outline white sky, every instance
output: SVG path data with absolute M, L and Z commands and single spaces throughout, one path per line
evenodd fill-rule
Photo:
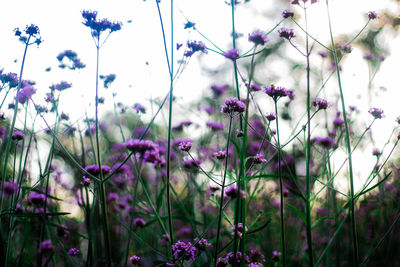
M 87 104 L 93 102 L 95 89 L 95 48 L 88 28 L 82 25 L 81 10 L 97 10 L 99 17 L 123 22 L 122 30 L 112 34 L 107 42 L 101 50 L 100 74 L 116 73 L 117 78 L 112 87 L 117 93 L 117 100 L 129 105 L 140 102 L 149 108 L 148 99 L 164 96 L 168 90 L 168 74 L 156 5 L 153 0 L 119 0 L 115 1 L 103 0 L 68 1 L 42 0 L 38 1 L 25 0 L 3 1 L 0 11 L 0 36 L 2 36 L 0 55 L 0 68 L 4 68 L 5 72 L 19 72 L 20 64 L 24 46 L 13 36 L 13 29 L 33 23 L 39 26 L 44 42 L 37 49 L 35 45 L 29 49 L 23 78 L 37 81 L 37 103 L 43 101 L 40 96 L 47 92 L 49 85 L 65 80 L 73 83 L 73 87 L 63 93 L 62 109 L 70 114 L 73 119 L 82 116 L 86 104 L 89 114 L 93 114 L 93 107 Z M 223 0 L 175 0 L 175 41 L 181 43 L 188 39 L 203 40 L 200 36 L 193 32 L 188 38 L 188 31 L 182 30 L 185 20 L 179 10 L 192 21 L 196 23 L 197 28 L 223 49 L 229 49 L 231 41 L 230 7 L 225 4 Z M 394 126 L 393 119 L 400 115 L 398 107 L 400 77 L 397 73 L 399 68 L 399 38 L 394 39 L 391 35 L 381 44 L 390 50 L 390 54 L 376 77 L 374 85 L 378 89 L 381 85 L 388 90 L 373 100 L 372 106 L 383 108 L 387 117 L 384 122 L 377 122 L 374 129 L 378 142 L 382 143 L 388 139 L 388 130 Z M 330 0 L 334 33 L 354 33 L 365 24 L 367 11 L 374 10 L 379 13 L 384 10 L 398 11 L 398 7 L 391 0 Z M 270 7 L 277 4 L 281 6 L 279 13 L 290 5 L 279 1 L 252 0 L 246 7 L 238 6 L 236 22 L 237 30 L 246 35 L 256 29 L 266 31 L 273 27 L 278 20 L 271 20 L 272 15 Z M 213 81 L 200 72 L 198 61 L 199 55 L 195 55 L 176 84 L 175 95 L 187 102 L 198 99 Z M 367 86 L 367 64 L 360 64 L 363 52 L 356 47 L 345 62 L 343 76 L 343 83 L 349 104 L 355 96 L 365 94 Z M 325 44 L 329 42 L 326 14 L 325 0 L 309 8 L 310 32 Z M 62 70 L 58 68 L 57 54 L 68 49 L 75 51 L 87 67 L 79 71 Z M 214 69 L 218 69 L 225 61 L 219 56 L 210 53 L 201 57 L 203 63 Z M 169 1 L 161 0 L 161 5 L 169 46 Z M 109 109 L 112 104 L 110 89 L 106 92 L 101 88 L 102 95 L 106 96 L 106 104 L 101 110 Z M 245 37 L 238 44 L 240 51 L 245 51 L 250 47 Z M 286 51 L 289 56 L 299 57 L 288 45 Z M 278 37 L 275 31 L 269 38 L 273 39 Z M 52 72 L 45 72 L 46 67 L 52 67 Z M 361 111 L 366 112 L 369 107 L 362 106 Z M 299 7 L 293 7 L 295 11 L 300 12 Z M 300 30 L 295 28 L 296 32 L 301 35 Z M 229 82 L 229 80 L 216 82 Z

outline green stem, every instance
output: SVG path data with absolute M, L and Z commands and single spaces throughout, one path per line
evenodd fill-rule
M 218 217 L 217 233 L 215 246 L 214 259 L 214 266 L 216 266 L 217 262 L 220 233 L 221 225 L 222 211 L 224 196 L 225 184 L 227 171 L 228 161 L 229 156 L 228 155 L 230 140 L 232 121 L 232 116 L 230 116 L 229 126 L 227 139 L 227 143 L 225 152 L 226 154 L 225 159 L 225 163 L 224 172 L 221 190 L 221 194 L 220 201 Z
M 338 60 L 336 51 L 334 49 L 333 53 L 334 59 L 336 66 L 336 71 L 337 75 L 341 101 L 345 128 L 345 134 L 346 146 L 348 157 L 349 165 L 350 187 L 350 197 L 351 197 L 349 206 L 350 210 L 351 224 L 352 237 L 353 249 L 353 261 L 354 266 L 359 267 L 359 253 L 357 236 L 355 216 L 354 200 L 354 186 L 353 177 L 352 160 L 349 127 L 348 125 L 346 109 L 342 87 Z M 328 0 L 326 0 L 327 11 L 328 15 L 329 26 L 331 42 L 332 47 L 334 47 L 334 42 L 331 23 Z
M 286 251 L 285 240 L 284 219 L 284 206 L 283 185 L 283 181 L 281 173 L 281 148 L 280 144 L 279 123 L 279 116 L 277 106 L 277 100 L 274 101 L 275 106 L 276 122 L 277 139 L 278 159 L 278 172 L 280 191 L 280 244 L 282 252 L 281 262 L 282 266 L 286 267 Z
M 313 267 L 313 247 L 312 243 L 311 216 L 310 198 L 311 184 L 310 170 L 311 146 L 311 117 L 310 106 L 311 102 L 310 97 L 311 99 L 310 92 L 310 62 L 309 39 L 308 30 L 307 15 L 306 8 L 304 8 L 305 21 L 306 27 L 306 49 L 307 71 L 307 101 L 306 105 L 307 109 L 307 130 L 306 153 L 306 197 L 305 195 L 306 201 L 306 224 L 307 240 L 308 248 L 309 266 Z

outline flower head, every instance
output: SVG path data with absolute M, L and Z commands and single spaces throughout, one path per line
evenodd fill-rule
M 191 140 L 188 140 L 184 141 L 180 143 L 179 142 L 178 148 L 179 150 L 187 152 L 192 148 L 192 142 Z
M 376 119 L 380 119 L 384 117 L 383 110 L 378 108 L 371 108 L 368 112 Z
M 248 40 L 256 45 L 264 45 L 268 42 L 267 37 L 265 34 L 258 30 L 250 34 L 249 35 Z
M 188 49 L 189 50 L 185 51 L 184 56 L 189 57 L 193 55 L 194 53 L 199 52 L 208 53 L 206 45 L 203 42 L 199 41 L 188 41 L 187 44 Z
M 323 109 L 327 109 L 328 105 L 328 104 L 327 100 L 319 98 L 315 98 L 312 102 L 314 107 L 318 107 L 318 110 Z
M 130 257 L 129 260 L 133 265 L 137 265 L 137 264 L 141 263 L 142 259 L 141 257 L 134 255 Z
M 20 141 L 21 140 L 25 139 L 25 134 L 23 132 L 16 130 L 15 130 L 12 135 L 12 140 Z
M 140 218 L 135 218 L 133 222 L 133 224 L 137 227 L 143 228 L 146 224 L 146 221 L 144 219 Z
M 268 121 L 272 121 L 276 119 L 276 114 L 274 113 L 270 113 L 266 115 L 266 117 Z
M 71 248 L 68 252 L 68 255 L 75 256 L 79 253 L 79 249 L 75 248 Z
M 241 113 L 244 112 L 246 106 L 245 105 L 243 102 L 234 97 L 230 97 L 225 100 L 225 104 L 222 106 L 221 107 L 221 112 L 224 113 L 228 114 L 232 114 L 235 112 Z
M 264 87 L 264 92 L 271 97 L 276 101 L 280 98 L 283 97 L 288 96 L 288 91 L 283 87 L 275 87 L 275 85 L 271 84 L 271 86 L 267 87 L 269 86 Z
M 112 32 L 119 31 L 121 28 L 122 23 L 118 22 L 112 22 L 107 19 L 103 19 L 99 20 L 97 17 L 97 11 L 88 11 L 84 10 L 83 12 L 82 10 L 82 16 L 84 20 L 83 24 L 91 29 L 92 33 L 93 36 L 99 38 L 102 32 L 107 31 L 107 29 L 110 33 Z
M 234 48 L 228 51 L 223 53 L 223 56 L 229 59 L 234 60 L 235 60 L 240 57 L 239 52 L 238 54 L 238 49 Z
M 177 259 L 182 257 L 183 260 L 187 260 L 192 261 L 195 259 L 195 255 L 197 250 L 190 242 L 186 242 L 178 240 L 175 244 L 172 245 L 172 253 L 174 258 Z
M 294 16 L 294 12 L 291 11 L 287 9 L 282 12 L 282 17 L 285 18 L 289 18 Z
M 54 249 L 51 243 L 51 240 L 47 240 L 43 241 L 40 245 L 40 252 L 43 253 L 49 253 L 53 251 Z
M 290 29 L 282 27 L 282 28 L 278 30 L 279 36 L 279 37 L 284 38 L 288 40 L 290 40 L 295 37 L 297 36 L 294 34 L 294 30 L 292 29 Z
M 54 85 L 54 83 L 51 87 L 50 85 L 50 89 L 53 90 L 62 91 L 71 87 L 72 85 L 72 84 L 65 81 L 63 81 L 59 83 Z
M 374 11 L 369 11 L 367 14 L 367 15 L 370 20 L 374 20 L 374 19 L 378 18 L 378 16 L 376 12 Z

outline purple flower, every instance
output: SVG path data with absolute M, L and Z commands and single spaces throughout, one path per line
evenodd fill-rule
M 324 51 L 320 51 L 319 53 L 318 51 L 318 55 L 319 55 L 323 58 L 327 58 L 329 54 L 328 53 Z
M 379 156 L 382 154 L 379 149 L 375 148 L 375 150 L 374 148 L 372 153 L 373 155 L 378 157 Z
M 335 147 L 336 143 L 335 143 L 334 139 L 329 136 L 325 137 L 319 137 L 315 138 L 315 143 L 316 143 L 327 149 Z
M 172 246 L 172 253 L 174 258 L 177 259 L 182 258 L 182 260 L 187 260 L 192 261 L 195 259 L 195 255 L 197 250 L 190 242 L 184 242 L 179 240 L 174 244 Z
M 333 122 L 334 127 L 337 128 L 338 128 L 342 126 L 344 122 L 343 119 L 342 120 L 339 116 L 335 118 Z
M 84 176 L 82 177 L 83 181 L 81 183 L 82 186 L 89 186 L 90 184 L 90 179 Z
M 68 255 L 75 256 L 79 253 L 79 249 L 75 248 L 71 248 L 68 252 Z
M 365 52 L 363 57 L 365 57 L 363 58 L 369 61 L 373 61 L 374 59 L 374 55 L 370 52 Z
M 213 152 L 215 153 L 213 154 L 217 159 L 221 160 L 225 158 L 226 156 L 226 152 L 221 150 L 217 152 Z
M 278 30 L 279 36 L 279 37 L 284 38 L 288 40 L 290 40 L 295 37 L 297 36 L 294 34 L 294 30 L 292 29 L 290 29 L 282 27 L 282 28 Z
M 144 219 L 140 218 L 135 218 L 133 222 L 133 224 L 137 227 L 143 228 L 146 224 L 146 221 Z
M 376 12 L 374 11 L 369 11 L 367 14 L 367 15 L 370 20 L 374 20 L 374 19 L 378 18 L 378 16 Z
M 182 151 L 188 152 L 192 147 L 192 141 L 188 140 L 183 142 L 182 142 L 178 145 L 178 149 Z
M 203 238 L 199 240 L 200 239 L 196 238 L 194 239 L 195 245 L 195 246 L 198 250 L 203 251 L 207 248 L 211 246 L 211 245 L 207 240 Z
M 352 46 L 350 44 L 348 45 L 345 43 L 338 43 L 338 45 L 337 45 L 339 49 L 340 49 L 345 53 L 351 53 L 352 51 Z
M 288 91 L 283 87 L 275 87 L 272 83 L 271 86 L 267 87 L 268 86 L 264 87 L 264 92 L 271 97 L 276 101 L 280 98 L 283 97 L 288 96 Z
M 40 205 L 44 204 L 46 198 L 44 194 L 39 193 L 32 191 L 27 198 L 29 203 L 31 203 L 35 205 Z
M 248 39 L 249 41 L 254 43 L 256 46 L 259 45 L 264 45 L 268 42 L 267 37 L 265 34 L 258 30 L 250 34 L 249 35 Z
M 210 121 L 206 123 L 206 126 L 210 128 L 214 131 L 223 130 L 224 125 L 223 124 L 223 123 L 214 122 L 210 122 Z
M 188 41 L 187 44 L 188 49 L 189 50 L 185 51 L 184 56 L 189 57 L 193 55 L 194 53 L 199 52 L 207 53 L 208 52 L 206 46 L 203 42 L 199 41 Z
M 0 73 L 0 79 L 3 84 L 8 84 L 9 88 L 13 88 L 18 86 L 18 78 L 17 74 L 13 73 L 4 74 Z
M 234 266 L 241 263 L 242 261 L 242 253 L 238 251 L 237 253 L 236 251 L 236 257 L 235 257 L 233 252 L 229 252 L 226 256 L 226 260 L 231 264 Z M 249 263 L 249 259 L 248 256 L 245 256 L 245 262 L 248 263 Z
M 225 193 L 227 197 L 234 198 L 238 197 L 239 193 L 238 195 L 239 191 L 238 188 L 234 185 L 230 186 L 230 187 L 226 189 Z M 244 195 L 244 194 L 243 190 L 240 190 L 240 194 L 242 198 Z
M 136 265 L 140 263 L 141 263 L 142 259 L 141 257 L 134 255 L 129 258 L 130 263 L 134 264 L 132 265 Z
M 274 250 L 272 254 L 273 254 L 272 256 L 272 260 L 276 262 L 278 262 L 280 259 L 281 253 L 278 251 Z
M 32 83 L 27 81 L 23 81 L 22 83 L 23 87 L 18 91 L 17 95 L 17 99 L 19 103 L 24 104 L 31 98 L 36 91 L 36 89 L 31 85 L 33 85 Z
M 4 192 L 7 196 L 11 196 L 12 195 L 16 192 L 17 192 L 18 188 L 18 184 L 14 183 L 16 182 L 9 181 L 5 181 L 4 184 Z
M 12 140 L 20 141 L 21 140 L 25 139 L 25 134 L 20 131 L 16 130 L 15 130 L 12 135 Z
M 222 106 L 221 107 L 221 112 L 228 114 L 234 114 L 232 113 L 237 112 L 239 113 L 244 112 L 245 108 L 245 104 L 241 101 L 234 97 L 230 97 L 225 100 L 225 104 Z
M 148 140 L 133 139 L 129 139 L 125 142 L 124 143 L 125 147 L 129 150 L 136 153 L 140 153 L 144 154 L 146 151 L 151 150 L 155 150 L 156 148 L 156 146 L 152 141 Z
M 259 251 L 255 249 L 251 249 L 253 250 L 250 250 L 250 261 L 253 263 L 263 263 L 267 260 L 265 260 L 265 256 Z
M 266 114 L 266 117 L 269 122 L 270 122 L 276 119 L 276 114 L 274 113 L 268 113 L 270 114 Z
M 318 110 L 323 109 L 327 109 L 328 105 L 328 104 L 327 100 L 319 98 L 315 98 L 312 102 L 314 107 L 318 107 Z
M 228 84 L 220 85 L 213 84 L 211 87 L 212 90 L 214 95 L 214 98 L 216 98 L 222 95 L 229 89 L 229 85 Z
M 54 249 L 51 243 L 51 240 L 47 240 L 43 241 L 40 245 L 40 252 L 43 253 L 49 253 L 53 251 Z
M 71 87 L 72 85 L 72 84 L 65 81 L 63 81 L 59 83 L 51 86 L 50 87 L 51 90 L 55 90 L 62 91 Z
M 240 239 L 241 238 L 243 234 L 243 231 L 244 229 L 244 232 L 247 232 L 248 230 L 247 226 L 245 226 L 243 230 L 243 224 L 242 223 L 238 223 L 237 225 L 237 229 L 235 232 L 236 227 L 234 226 L 229 229 L 232 231 L 232 236 L 235 236 L 236 233 Z
M 250 87 L 250 90 L 255 91 L 261 91 L 262 90 L 261 86 L 256 83 L 252 83 Z
M 235 59 L 239 58 L 239 54 L 237 49 L 235 48 L 232 49 L 228 51 L 223 53 L 223 56 L 227 58 L 233 60 L 237 60 Z
M 28 35 L 35 35 L 40 34 L 40 32 L 39 27 L 33 24 L 29 25 L 27 25 L 25 29 L 25 33 Z
M 136 103 L 133 105 L 133 109 L 138 113 L 146 114 L 146 108 L 142 105 L 140 103 Z
M 101 33 L 109 29 L 109 33 L 121 30 L 121 27 L 122 23 L 118 22 L 112 22 L 107 19 L 103 19 L 101 20 L 97 19 L 97 11 L 84 11 L 86 10 L 82 11 L 82 16 L 84 20 L 83 24 L 91 29 L 94 37 L 99 37 Z
M 261 153 L 256 154 L 253 158 L 253 163 L 255 164 L 259 164 L 264 163 L 268 160 L 265 159 L 263 154 Z
M 282 12 L 282 17 L 285 18 L 293 17 L 294 16 L 294 12 L 291 11 L 287 9 Z
M 371 108 L 368 112 L 376 119 L 380 119 L 384 117 L 383 110 L 378 108 Z
M 228 265 L 228 260 L 225 258 L 221 258 L 221 257 L 217 259 L 216 266 L 219 267 L 224 267 Z
M 109 193 L 107 197 L 107 200 L 111 202 L 116 202 L 119 198 L 118 194 L 116 193 Z
M 99 78 L 103 80 L 104 80 L 104 87 L 106 88 L 110 88 L 108 87 L 112 84 L 111 83 L 115 81 L 116 77 L 116 75 L 114 74 L 109 74 L 107 75 L 100 75 Z

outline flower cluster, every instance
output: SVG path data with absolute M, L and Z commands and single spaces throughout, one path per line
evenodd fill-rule
M 205 44 L 203 42 L 199 41 L 189 41 L 188 40 L 187 45 L 188 50 L 185 51 L 184 56 L 189 57 L 193 55 L 194 53 L 199 52 L 207 53 L 207 49 Z
M 71 248 L 68 252 L 68 255 L 75 256 L 79 253 L 79 249 L 75 248 Z
M 233 60 L 235 60 L 240 57 L 239 52 L 238 54 L 238 49 L 234 48 L 228 51 L 223 53 L 223 56 L 226 58 Z
M 129 262 L 134 265 L 137 265 L 142 262 L 142 258 L 138 256 L 134 255 L 129 258 Z
M 35 44 L 40 45 L 42 42 L 42 40 L 40 36 L 40 32 L 39 27 L 33 24 L 26 26 L 24 32 L 23 32 L 18 28 L 14 28 L 15 36 L 19 36 L 19 40 L 27 45 Z M 34 41 L 32 42 L 30 42 L 33 37 Z
M 77 53 L 71 50 L 66 50 L 57 55 L 57 59 L 59 62 L 59 67 L 63 69 L 67 67 L 72 70 L 85 68 L 87 66 L 83 63 L 82 63 L 78 57 Z M 63 60 L 66 58 L 68 60 Z
M 216 98 L 221 96 L 229 89 L 229 85 L 227 84 L 220 85 L 214 84 L 211 87 L 212 93 L 213 91 L 214 98 Z
M 342 43 L 338 43 L 338 45 L 337 45 L 339 49 L 340 49 L 345 53 L 351 53 L 353 48 L 352 47 L 350 44 Z
M 319 98 L 315 98 L 312 102 L 312 103 L 314 107 L 318 107 L 318 110 L 325 109 L 327 109 L 328 105 L 328 104 L 327 100 Z
M 256 46 L 259 45 L 263 46 L 268 42 L 267 37 L 265 34 L 258 30 L 250 34 L 249 35 L 248 40 L 256 45 Z
M 289 18 L 294 16 L 294 12 L 291 11 L 287 9 L 282 12 L 282 17 L 285 18 Z
M 197 250 L 194 246 L 192 246 L 191 242 L 187 242 L 181 241 L 180 240 L 178 241 L 172 245 L 172 253 L 174 258 L 177 259 L 182 258 L 183 260 L 187 260 L 192 261 L 195 259 L 195 255 Z
M 383 110 L 379 108 L 371 108 L 368 112 L 376 119 L 380 119 L 384 117 Z
M 9 88 L 14 88 L 18 86 L 18 78 L 17 74 L 13 73 L 3 74 L 3 70 L 0 70 L 0 80 L 3 85 L 3 86 L 0 87 L 0 92 L 1 90 L 5 84 L 8 84 Z
M 116 79 L 116 75 L 114 74 L 109 74 L 107 75 L 101 75 L 98 77 L 102 80 L 104 80 L 104 88 L 109 88 L 110 84 Z
M 279 37 L 284 38 L 288 40 L 290 40 L 295 37 L 297 36 L 294 34 L 294 30 L 292 29 L 290 29 L 282 27 L 282 28 L 278 30 L 279 36 Z
M 93 37 L 100 38 L 101 33 L 106 31 L 113 32 L 121 30 L 122 23 L 118 22 L 112 22 L 107 19 L 100 19 L 102 20 L 97 19 L 97 11 L 88 11 L 84 10 L 83 12 L 82 10 L 82 16 L 84 20 L 83 24 L 91 29 Z M 97 45 L 99 45 L 98 42 Z
M 288 96 L 288 91 L 283 87 L 275 87 L 275 85 L 271 84 L 271 86 L 267 87 L 269 86 L 264 87 L 264 92 L 268 95 L 274 99 L 274 101 L 277 101 L 279 98 Z
M 235 236 L 236 233 L 240 239 L 241 238 L 243 234 L 243 232 L 247 232 L 248 230 L 247 226 L 246 225 L 243 229 L 243 225 L 242 223 L 238 223 L 237 226 L 237 231 L 236 229 L 235 231 L 236 227 L 234 226 L 229 229 L 232 231 L 232 236 Z
M 192 147 L 192 141 L 190 140 L 185 140 L 187 141 L 180 142 L 178 146 L 178 149 L 182 151 L 189 152 Z
M 374 20 L 374 19 L 378 18 L 378 16 L 376 12 L 374 11 L 369 11 L 367 14 L 367 15 L 370 20 Z
M 57 84 L 54 84 L 50 86 L 50 89 L 54 91 L 54 90 L 61 91 L 65 90 L 69 88 L 71 88 L 72 84 L 65 81 L 63 81 Z
M 224 113 L 228 114 L 232 114 L 235 112 L 241 113 L 244 112 L 245 108 L 245 104 L 241 101 L 234 97 L 230 97 L 225 100 L 225 104 L 222 106 L 221 107 L 221 112 Z
M 36 83 L 34 83 L 30 81 L 23 80 L 22 83 L 21 89 L 17 92 L 17 96 L 16 96 L 19 103 L 24 104 L 36 93 L 36 89 L 32 86 Z

